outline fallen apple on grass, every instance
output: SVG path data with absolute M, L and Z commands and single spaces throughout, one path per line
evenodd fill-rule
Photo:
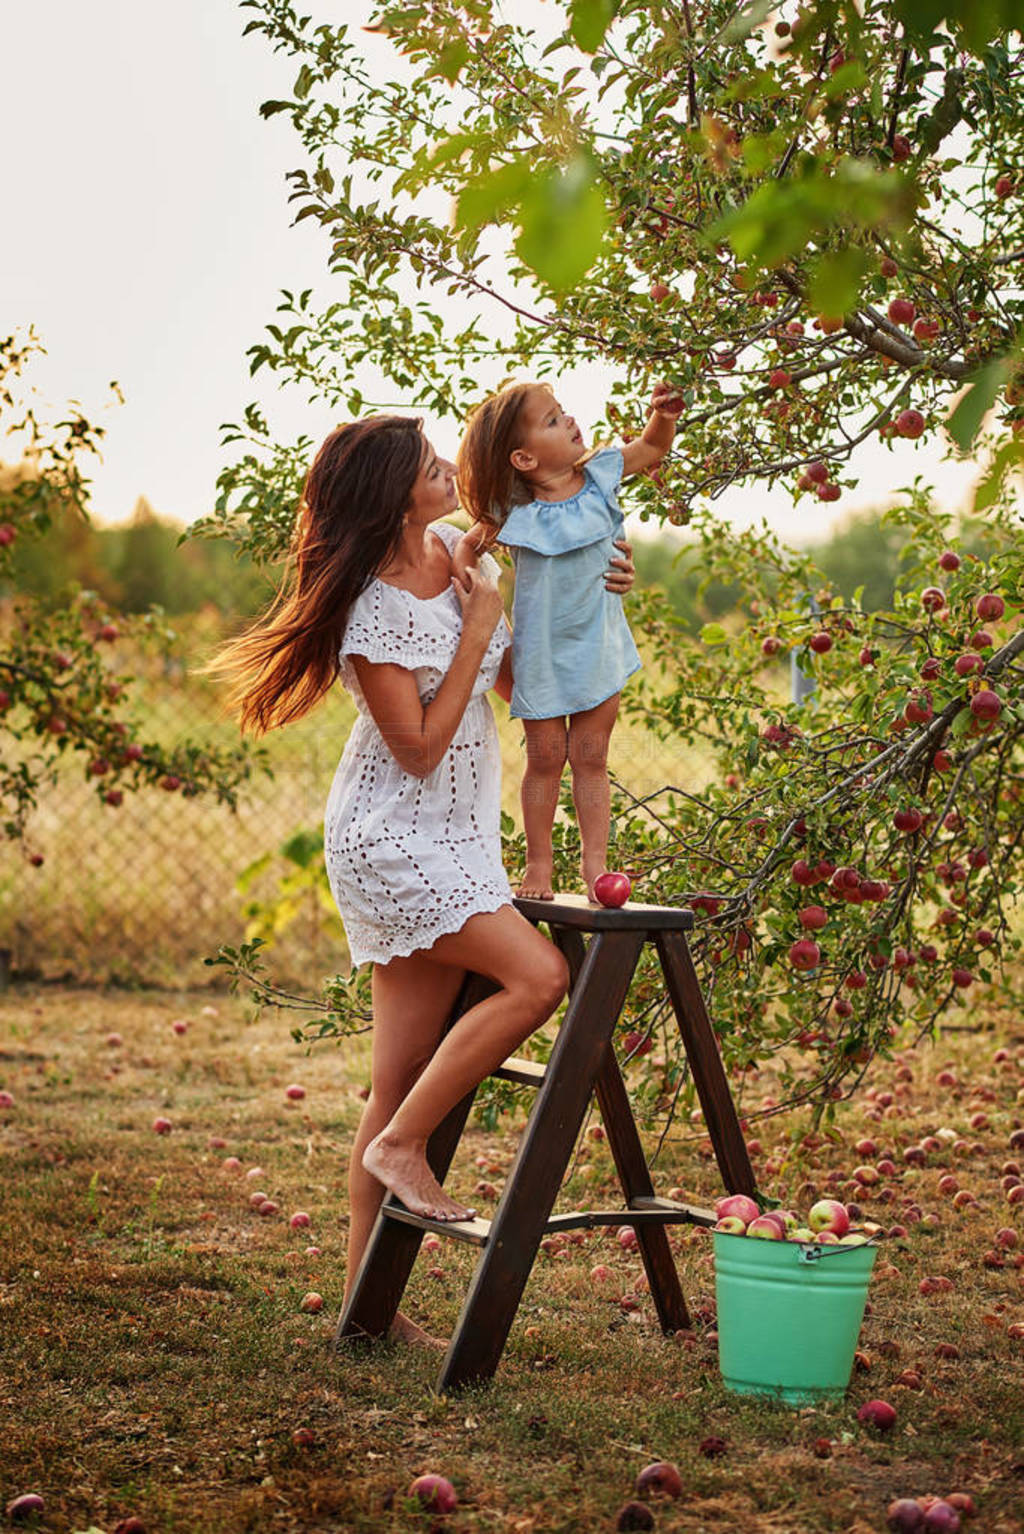
M 415 1478 L 408 1488 L 407 1495 L 410 1500 L 415 1500 L 423 1510 L 440 1514 L 449 1514 L 456 1508 L 458 1500 L 455 1489 L 451 1482 L 441 1475 L 433 1473 L 426 1473 Z
M 891 1430 L 896 1420 L 896 1411 L 889 1403 L 879 1399 L 874 1399 L 862 1404 L 857 1413 L 857 1418 L 859 1422 L 875 1427 L 880 1432 L 885 1433 Z
M 636 1496 L 641 1497 L 652 1494 L 674 1499 L 681 1495 L 683 1487 L 682 1479 L 678 1468 L 670 1462 L 657 1461 L 647 1466 L 638 1475 L 635 1488 Z

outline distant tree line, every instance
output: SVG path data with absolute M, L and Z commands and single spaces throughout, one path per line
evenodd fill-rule
M 106 605 L 124 613 L 143 613 L 155 604 L 172 616 L 212 607 L 228 618 L 252 615 L 266 603 L 273 586 L 264 569 L 245 554 L 237 555 L 224 541 L 205 539 L 181 539 L 183 524 L 156 514 L 146 498 L 140 498 L 129 522 L 106 526 L 89 523 L 71 511 L 56 521 L 47 536 L 19 547 L 10 569 L 8 587 L 54 604 L 73 585 L 94 591 Z M 827 540 L 810 547 L 814 562 L 848 601 L 862 586 L 864 605 L 873 611 L 890 608 L 905 541 L 904 531 L 869 512 L 851 518 Z M 682 534 L 634 539 L 634 554 L 640 585 L 661 587 L 686 627 L 695 633 L 706 620 L 726 617 L 739 600 L 735 589 L 713 581 L 705 587 L 699 544 Z M 970 527 L 964 530 L 965 547 L 971 548 Z
M 253 614 L 266 604 L 272 589 L 268 576 L 248 556 L 239 556 L 225 544 L 201 540 L 180 541 L 185 527 L 174 519 L 158 516 L 145 498 L 140 498 L 128 522 L 105 526 L 85 519 L 72 508 L 55 518 L 47 533 L 36 539 L 19 542 L 0 591 L 4 595 L 25 594 L 36 598 L 44 605 L 58 605 L 72 587 L 92 590 L 107 607 L 125 614 L 142 614 L 155 605 L 172 617 L 213 607 L 226 616 Z

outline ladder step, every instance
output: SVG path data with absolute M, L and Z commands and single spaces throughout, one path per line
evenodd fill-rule
M 710 1227 L 717 1223 L 718 1216 L 711 1210 L 698 1206 L 693 1206 L 682 1202 L 654 1196 L 656 1197 L 636 1197 L 631 1202 L 629 1213 L 642 1215 L 647 1212 L 670 1214 L 676 1213 L 681 1220 Z
M 612 1210 L 572 1211 L 553 1215 L 546 1221 L 545 1230 L 549 1235 L 576 1229 L 590 1229 L 626 1225 L 634 1226 L 691 1223 L 712 1226 L 717 1218 L 713 1211 L 658 1197 L 635 1198 L 628 1208 Z M 451 1239 L 482 1247 L 487 1244 L 491 1228 L 491 1221 L 477 1217 L 467 1221 L 439 1221 L 415 1214 L 397 1203 L 388 1201 L 381 1207 L 384 1217 Z
M 546 1068 L 544 1064 L 519 1057 L 510 1057 L 491 1073 L 493 1077 L 524 1085 L 539 1087 L 545 1078 Z
M 381 1212 L 386 1218 L 416 1227 L 424 1231 L 479 1246 L 485 1245 L 489 1235 L 491 1222 L 485 1219 L 475 1218 L 465 1221 L 441 1221 L 418 1215 L 397 1203 L 389 1201 L 383 1204 Z

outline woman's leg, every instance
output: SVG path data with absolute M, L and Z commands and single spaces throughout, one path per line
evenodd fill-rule
M 465 969 L 439 964 L 421 952 L 373 967 L 373 1003 L 374 1027 L 372 1048 L 371 1089 L 353 1144 L 349 1167 L 349 1231 L 345 1293 L 347 1299 L 385 1193 L 384 1185 L 362 1166 L 365 1149 L 390 1120 L 433 1055 L 464 979 Z
M 440 937 L 427 954 L 438 966 L 477 972 L 497 982 L 499 990 L 467 1011 L 442 1039 L 389 1121 L 364 1151 L 363 1167 L 414 1212 L 445 1220 L 465 1218 L 466 1210 L 445 1194 L 427 1164 L 425 1153 L 428 1137 L 450 1110 L 550 1016 L 567 990 L 568 969 L 562 954 L 510 905 L 495 912 L 472 916 L 458 933 Z M 399 1018 L 375 1017 L 375 1027 L 396 1026 L 420 998 L 414 993 L 402 997 Z
M 616 694 L 593 708 L 572 716 L 569 721 L 568 753 L 572 776 L 572 788 L 581 840 L 581 876 L 589 898 L 593 899 L 593 882 L 606 870 L 610 819 L 610 788 L 607 769 L 607 756 L 610 737 L 618 712 L 620 695 Z
M 526 763 L 521 788 L 521 801 L 527 848 L 527 864 L 518 894 L 526 898 L 553 899 L 552 829 L 563 771 L 567 757 L 567 732 L 564 717 L 541 720 L 524 720 Z

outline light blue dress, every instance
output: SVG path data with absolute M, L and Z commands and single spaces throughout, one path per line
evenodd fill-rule
M 513 692 L 510 711 L 514 718 L 547 719 L 580 713 L 614 696 L 642 664 L 624 615 L 621 596 L 605 590 L 604 579 L 611 558 L 619 555 L 613 540 L 623 537 L 624 523 L 616 495 L 623 473 L 623 454 L 618 447 L 599 449 L 584 465 L 585 485 L 576 495 L 559 502 L 535 501 L 512 508 L 499 534 L 499 541 L 512 550 L 517 565 L 513 606 Z

